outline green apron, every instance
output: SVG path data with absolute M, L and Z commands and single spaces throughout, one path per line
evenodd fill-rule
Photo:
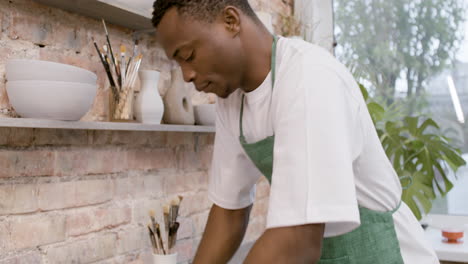
M 380 212 L 371 210 L 363 207 L 359 207 L 361 225 L 356 229 L 346 234 L 334 237 L 323 238 L 321 258 L 318 264 L 404 264 L 401 254 L 399 244 L 396 234 L 392 214 L 397 211 L 400 205 L 393 210 L 388 212 Z M 243 109 L 245 96 L 242 96 L 242 100 L 240 114 L 240 142 L 249 157 L 256 166 L 269 181 L 271 183 L 272 177 L 274 144 L 275 138 L 271 136 L 252 144 L 247 143 L 243 131 Z M 276 54 L 277 37 L 274 35 L 271 62 L 272 90 L 275 82 Z

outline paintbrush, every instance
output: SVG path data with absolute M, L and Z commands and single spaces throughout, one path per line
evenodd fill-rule
M 117 89 L 118 90 L 122 89 L 118 80 L 118 76 L 116 70 L 115 71 L 115 66 L 109 58 L 110 54 L 109 55 L 109 50 L 107 45 L 104 45 L 103 48 L 105 52 L 105 58 L 109 65 L 109 67 L 112 77 L 114 84 Z M 115 92 L 118 94 L 118 93 L 116 90 Z
M 129 67 L 131 63 L 135 58 L 136 54 L 137 56 L 138 44 L 139 42 L 136 38 L 135 43 L 133 48 L 133 52 L 132 54 L 129 58 L 127 63 L 127 67 L 126 71 L 130 70 L 129 69 Z
M 110 71 L 109 65 L 106 60 L 104 55 L 100 50 L 93 36 L 92 39 L 92 40 L 96 49 L 96 50 L 105 70 L 111 86 L 115 86 L 112 76 L 111 72 Z M 114 92 L 115 96 L 118 96 L 115 94 Z M 117 100 L 117 97 L 116 98 Z
M 183 198 L 182 196 L 179 196 L 175 198 L 171 201 L 170 212 L 170 223 L 172 224 L 176 222 L 177 220 L 179 209 L 181 201 Z
M 170 225 L 174 224 L 177 221 L 178 211 L 179 208 L 178 205 L 171 205 L 170 210 L 169 219 L 170 217 Z
M 138 51 L 139 40 L 137 39 L 136 38 L 135 42 L 132 56 L 135 57 Z
M 168 245 L 169 249 L 171 249 L 175 246 L 177 239 L 177 232 L 179 228 L 180 224 L 179 222 L 176 222 L 170 227 L 169 232 L 169 238 Z
M 161 245 L 162 250 L 164 255 L 166 255 L 166 252 L 164 248 L 164 245 L 161 234 L 160 227 L 158 223 L 156 223 L 156 232 L 159 242 Z
M 120 68 L 121 82 L 124 83 L 125 83 L 126 78 L 126 47 L 123 45 L 121 45 L 120 50 L 121 54 L 120 52 L 121 57 L 120 64 Z
M 164 246 L 160 238 L 159 225 L 156 221 L 155 218 L 155 212 L 152 210 L 150 210 L 149 215 L 150 213 L 150 217 L 153 227 L 155 233 L 156 231 L 157 237 L 156 244 L 158 249 L 158 251 L 161 247 L 164 253 Z
M 169 235 L 168 233 L 169 240 L 168 245 L 169 243 L 169 248 L 170 248 L 174 247 L 177 239 L 177 232 L 180 225 L 177 221 L 178 214 L 179 212 L 180 204 L 183 198 L 182 196 L 178 196 L 177 198 L 174 198 L 171 202 L 169 213 Z
M 155 219 L 155 212 L 152 210 L 150 210 L 150 217 L 153 224 L 153 227 L 156 233 L 157 237 L 158 240 L 156 241 L 158 242 L 157 245 L 161 245 L 160 246 L 163 252 L 163 254 L 166 254 L 164 247 L 164 245 L 161 234 L 159 222 L 158 224 L 156 220 Z
M 142 55 L 141 54 L 135 59 L 137 60 L 133 60 L 130 67 L 128 73 L 127 71 L 126 83 L 124 86 L 131 88 L 133 87 L 136 81 L 136 79 L 138 75 L 138 71 L 141 64 L 142 59 Z
M 115 66 L 116 64 L 116 63 L 113 51 L 110 40 L 108 31 L 105 20 L 103 18 L 102 21 L 104 28 L 106 36 L 107 44 L 108 42 L 111 58 L 112 62 L 113 62 Z
M 168 234 L 169 232 L 169 215 L 170 209 L 169 205 L 165 205 L 163 208 L 164 218 L 165 230 Z
M 153 253 L 159 254 L 157 244 L 155 237 L 155 235 L 152 229 L 151 228 L 150 224 L 148 224 L 149 235 L 150 237 L 151 243 L 153 247 Z

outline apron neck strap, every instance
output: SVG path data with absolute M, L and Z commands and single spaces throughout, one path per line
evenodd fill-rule
M 276 35 L 273 35 L 273 39 L 271 55 L 271 69 L 272 91 L 274 86 L 276 75 L 276 54 L 278 38 Z M 245 138 L 243 132 L 243 121 L 242 123 L 243 118 L 243 114 L 244 104 L 245 94 L 243 94 L 242 97 L 241 101 L 240 118 L 239 120 L 240 124 L 239 123 L 240 131 L 240 138 L 243 144 L 244 142 L 245 144 Z

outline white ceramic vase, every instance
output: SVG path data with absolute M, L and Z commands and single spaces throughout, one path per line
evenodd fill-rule
M 141 89 L 138 95 L 134 104 L 134 111 L 137 121 L 148 124 L 160 124 L 164 113 L 164 104 L 158 90 L 158 85 L 160 74 L 161 73 L 157 71 L 143 70 L 139 72 L 141 84 Z

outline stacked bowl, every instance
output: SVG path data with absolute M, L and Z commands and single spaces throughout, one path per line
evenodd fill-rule
M 7 80 L 6 89 L 11 104 L 15 110 L 21 117 L 28 118 L 49 119 L 70 121 L 74 121 L 78 120 L 86 114 L 92 106 L 97 90 L 97 75 L 91 72 L 74 66 L 52 62 L 35 60 L 9 60 L 6 65 L 6 76 Z

